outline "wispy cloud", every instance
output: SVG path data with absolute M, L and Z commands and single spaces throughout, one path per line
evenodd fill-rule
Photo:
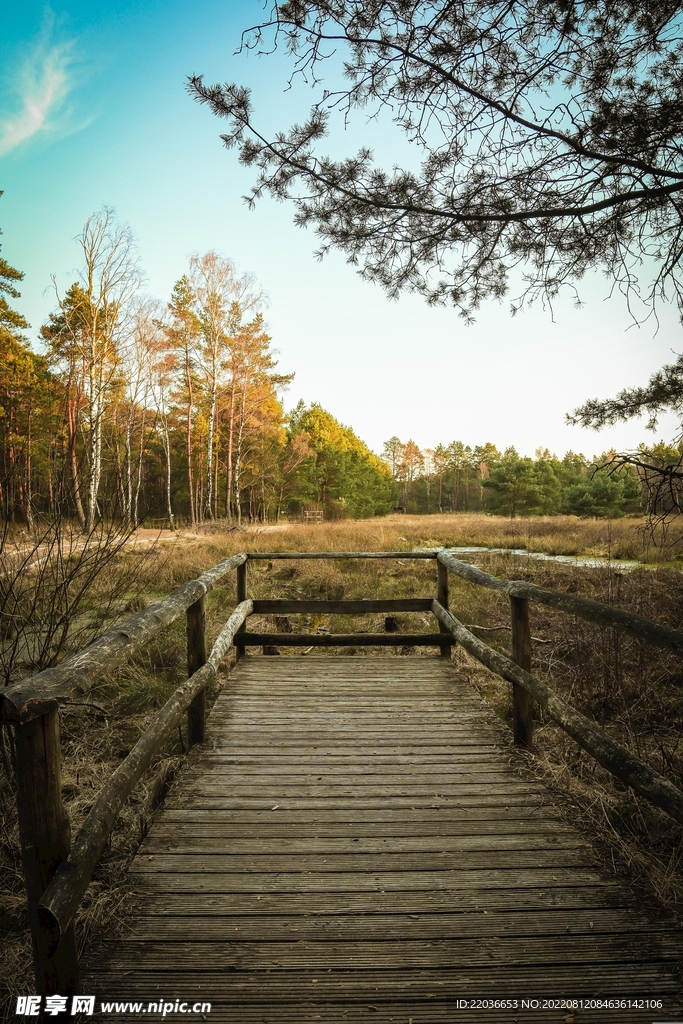
M 13 112 L 0 117 L 0 156 L 7 154 L 39 133 L 50 133 L 61 136 L 73 130 L 70 124 L 71 112 L 66 105 L 66 101 L 75 84 L 74 63 L 74 40 L 57 42 L 53 39 L 54 19 L 50 16 L 46 21 L 40 36 L 24 59 L 14 80 L 13 97 L 15 101 Z

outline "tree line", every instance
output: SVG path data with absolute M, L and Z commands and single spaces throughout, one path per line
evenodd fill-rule
M 239 273 L 233 262 L 215 252 L 192 255 L 165 302 L 142 293 L 143 276 L 133 235 L 107 207 L 88 219 L 79 238 L 83 266 L 77 278 L 64 292 L 54 283 L 55 307 L 39 330 L 44 352 L 36 353 L 26 340 L 27 321 L 10 304 L 24 275 L 0 257 L 0 511 L 4 519 L 32 526 L 37 516 L 65 515 L 87 533 L 104 517 L 132 528 L 148 520 L 195 524 L 222 518 L 234 523 L 275 520 L 307 508 L 322 510 L 326 518 L 381 516 L 397 507 L 416 513 L 484 511 L 511 516 L 564 513 L 588 516 L 615 516 L 672 509 L 670 497 L 653 487 L 649 465 L 679 465 L 683 451 L 643 446 L 632 465 L 610 452 L 593 461 L 569 451 L 562 460 L 541 448 L 533 459 L 488 443 L 470 448 L 459 441 L 421 450 L 413 440 L 388 439 L 380 457 L 320 405 L 300 403 L 286 415 L 282 399 L 294 375 L 279 373 L 264 317 L 264 295 L 252 275 Z
M 37 517 L 59 514 L 73 518 L 86 533 L 103 518 L 116 518 L 129 528 L 162 516 L 171 526 L 182 519 L 192 524 L 218 519 L 267 521 L 306 507 L 322 508 L 328 517 L 366 516 L 388 512 L 395 504 L 395 487 L 387 466 L 349 429 L 316 404 L 299 404 L 291 415 L 284 414 L 283 395 L 294 375 L 279 373 L 263 314 L 264 296 L 252 275 L 239 273 L 232 261 L 214 252 L 193 255 L 165 302 L 142 293 L 143 276 L 132 232 L 106 207 L 88 219 L 78 239 L 83 263 L 77 279 L 62 293 L 54 279 L 55 307 L 40 329 L 44 352 L 33 352 L 24 333 L 30 325 L 7 301 L 20 296 L 17 287 L 24 275 L 3 259 L 0 264 L 0 502 L 4 519 L 32 526 Z
M 459 441 L 421 450 L 413 440 L 403 443 L 396 435 L 384 443 L 383 456 L 390 468 L 397 487 L 400 506 L 410 513 L 484 511 L 507 516 L 569 514 L 600 517 L 638 514 L 648 510 L 647 487 L 637 467 L 620 465 L 612 451 L 592 461 L 570 451 L 561 459 L 544 449 L 537 449 L 534 458 L 520 456 L 513 446 L 501 452 L 491 443 L 470 447 Z

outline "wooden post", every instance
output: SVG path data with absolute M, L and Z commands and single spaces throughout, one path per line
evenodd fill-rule
M 513 661 L 527 672 L 531 672 L 531 639 L 529 619 L 529 599 L 511 596 L 512 654 Z M 513 727 L 515 744 L 533 750 L 533 697 L 519 685 L 513 682 Z
M 32 935 L 36 985 L 38 994 L 72 996 L 78 989 L 78 960 L 74 925 L 69 927 L 52 956 L 48 956 L 38 916 L 39 900 L 59 865 L 69 852 L 71 844 L 69 819 L 62 802 L 60 741 L 58 708 L 16 727 L 16 765 L 18 818 L 30 924 Z
M 205 596 L 188 607 L 186 615 L 187 629 L 187 663 L 188 679 L 207 662 L 206 641 L 206 621 Z M 205 738 L 205 689 L 202 689 L 194 698 L 188 708 L 188 746 L 203 742 Z
M 449 610 L 449 571 L 447 567 L 437 560 L 437 600 L 445 610 Z M 449 639 L 449 642 L 445 642 L 440 645 L 440 656 L 450 659 L 452 643 Z M 439 631 L 451 637 L 446 627 L 440 621 L 439 626 Z
M 248 560 L 237 566 L 237 603 L 239 604 L 247 599 L 247 570 Z M 244 645 L 239 645 L 238 640 L 239 633 L 245 631 L 245 624 L 242 624 L 235 635 L 234 641 L 236 649 L 236 660 L 240 660 L 244 656 L 245 650 Z

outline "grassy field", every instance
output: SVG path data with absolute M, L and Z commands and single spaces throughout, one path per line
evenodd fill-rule
M 371 521 L 229 530 L 220 527 L 165 535 L 158 541 L 146 530 L 118 556 L 123 577 L 137 582 L 119 601 L 118 619 L 161 597 L 227 555 L 238 551 L 375 550 L 409 551 L 414 547 L 471 544 L 654 562 L 656 553 L 638 520 L 590 521 L 561 517 L 519 521 L 478 515 L 396 516 Z M 679 659 L 636 641 L 539 606 L 532 606 L 533 671 L 573 704 L 680 786 L 683 781 L 683 676 Z M 560 793 L 570 815 L 602 846 L 606 862 L 642 881 L 678 913 L 683 899 L 682 829 L 618 784 L 551 724 L 541 718 L 537 724 L 538 755 L 529 767 Z M 130 749 L 151 717 L 185 676 L 184 621 L 179 621 L 62 715 L 64 793 L 76 831 L 100 786 Z M 339 598 L 433 596 L 436 592 L 435 562 L 398 559 L 382 561 L 258 561 L 249 566 L 249 596 L 264 598 Z M 621 572 L 610 563 L 594 568 L 484 553 L 476 555 L 477 564 L 496 575 L 528 580 L 619 606 L 681 629 L 683 615 L 683 575 L 669 565 Z M 125 807 L 83 903 L 79 924 L 81 944 L 105 924 L 110 930 L 127 904 L 126 867 L 184 757 L 186 738 L 180 730 Z M 0 983 L 9 993 L 30 991 L 30 952 L 11 781 L 5 768 L 0 779 L 0 812 L 2 819 L 0 921 L 7 938 Z M 509 653 L 510 638 L 508 598 L 451 577 L 451 609 L 489 645 Z M 511 723 L 509 686 L 456 647 L 453 661 L 505 723 Z M 384 615 L 364 617 L 317 616 L 290 617 L 295 631 L 383 631 Z M 208 596 L 208 629 L 211 642 L 235 605 L 234 576 Z M 360 646 L 339 651 L 338 656 L 427 656 L 429 650 L 365 649 Z M 436 626 L 427 614 L 399 615 L 400 632 L 433 632 Z M 266 616 L 250 620 L 250 628 L 275 631 L 284 624 Z M 282 650 L 286 657 L 301 657 L 301 649 Z
M 460 513 L 428 516 L 394 515 L 376 519 L 308 525 L 251 527 L 243 531 L 227 532 L 221 524 L 204 528 L 199 534 L 186 530 L 178 532 L 184 547 L 190 549 L 199 542 L 203 550 L 213 542 L 221 550 L 239 550 L 242 539 L 247 539 L 252 550 L 408 550 L 416 546 L 454 546 L 477 545 L 495 548 L 517 548 L 550 554 L 622 559 L 654 563 L 675 562 L 679 555 L 683 558 L 683 542 L 674 528 L 664 533 L 660 526 L 653 532 L 644 518 L 584 519 L 572 516 L 550 516 L 516 519 L 480 514 Z

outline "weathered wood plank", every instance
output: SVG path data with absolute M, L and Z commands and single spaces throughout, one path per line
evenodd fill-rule
M 239 932 L 239 941 L 288 941 L 296 934 L 297 940 L 352 941 L 423 939 L 453 939 L 461 941 L 494 936 L 512 938 L 579 935 L 589 936 L 666 933 L 670 944 L 680 942 L 680 934 L 672 932 L 668 921 L 661 921 L 659 928 L 651 919 L 636 913 L 625 915 L 619 911 L 599 907 L 532 910 L 477 912 L 428 912 L 412 913 L 398 909 L 395 913 L 346 914 L 308 913 L 271 914 L 266 912 L 248 915 L 226 909 L 222 914 L 169 914 L 165 901 L 148 908 L 148 916 L 137 916 L 128 921 L 127 937 L 131 939 L 157 941 L 162 937 L 174 941 L 223 941 L 229 933 Z
M 340 600 L 290 600 L 282 599 L 254 601 L 254 614 L 341 614 L 362 615 L 387 612 L 399 613 L 410 612 L 431 612 L 431 597 L 427 598 Z
M 512 817 L 510 813 L 487 814 L 487 819 L 480 818 L 470 822 L 413 824 L 409 823 L 383 827 L 376 822 L 362 823 L 341 821 L 336 823 L 302 824 L 286 820 L 280 823 L 270 824 L 261 820 L 256 823 L 216 822 L 203 823 L 192 818 L 170 822 L 163 820 L 155 824 L 154 832 L 144 843 L 153 843 L 173 839 L 183 842 L 194 838 L 210 841 L 215 839 L 236 841 L 252 838 L 259 843 L 269 839 L 293 841 L 306 838 L 350 842 L 361 840 L 368 842 L 384 842 L 395 839 L 400 846 L 403 841 L 428 844 L 441 838 L 454 842 L 459 838 L 465 841 L 475 841 L 483 836 L 498 835 L 505 844 L 509 838 L 531 836 L 551 842 L 584 842 L 572 829 L 558 827 L 557 823 L 529 821 L 523 811 Z
M 331 647 L 380 646 L 388 647 L 399 646 L 438 646 L 443 642 L 440 633 L 381 634 L 375 633 L 330 634 L 296 634 L 262 633 L 245 631 L 239 635 L 240 645 L 251 646 L 264 646 L 307 647 L 312 646 Z
M 444 809 L 403 807 L 399 810 L 383 807 L 359 808 L 354 805 L 332 810 L 325 808 L 312 815 L 309 811 L 268 807 L 266 811 L 255 809 L 209 809 L 190 806 L 179 807 L 155 821 L 153 836 L 190 834 L 196 831 L 198 835 L 231 837 L 281 835 L 316 835 L 333 837 L 380 836 L 478 835 L 535 832 L 561 836 L 577 832 L 538 806 L 530 811 L 525 803 L 509 805 L 488 803 L 474 806 L 458 806 L 456 815 L 444 816 Z
M 417 810 L 430 807 L 453 810 L 475 807 L 512 807 L 520 805 L 532 809 L 543 806 L 543 797 L 538 793 L 535 798 L 520 784 L 514 791 L 511 784 L 500 792 L 492 792 L 486 787 L 474 787 L 473 791 L 450 794 L 430 791 L 426 794 L 396 793 L 358 794 L 351 796 L 331 793 L 299 795 L 281 793 L 278 798 L 281 809 L 308 808 L 317 812 L 339 810 L 350 811 L 383 809 Z M 263 791 L 249 795 L 234 795 L 227 791 L 220 794 L 198 794 L 188 788 L 189 784 L 178 785 L 176 806 L 230 810 L 276 810 L 272 797 Z
M 86 977 L 97 989 L 126 995 L 130 999 L 153 999 L 155 994 L 168 999 L 169 984 L 185 998 L 211 998 L 216 1002 L 232 1005 L 263 1001 L 265 985 L 270 1006 L 307 1002 L 314 996 L 316 1000 L 331 1002 L 396 1002 L 397 998 L 426 1001 L 430 999 L 449 1000 L 482 994 L 526 998 L 533 992 L 538 997 L 616 995 L 641 997 L 649 995 L 678 995 L 679 983 L 675 976 L 665 970 L 662 962 L 644 963 L 631 960 L 610 965 L 600 963 L 575 965 L 508 966 L 499 964 L 449 970 L 314 971 L 306 972 L 277 970 L 274 964 L 253 972 L 227 971 L 176 971 L 168 960 L 165 971 L 132 970 L 128 975 L 119 977 L 109 972 L 101 979 L 93 971 Z M 644 1019 L 650 1024 L 651 1016 Z
M 520 888 L 545 889 L 599 884 L 601 876 L 598 871 L 588 868 L 525 867 L 461 870 L 445 867 L 441 870 L 371 872 L 367 871 L 323 872 L 312 870 L 308 872 L 259 871 L 255 868 L 234 872 L 142 872 L 135 863 L 131 874 L 143 892 L 183 892 L 187 893 L 228 892 L 346 892 L 391 892 L 410 890 L 469 889 L 475 890 Z
M 224 784 L 213 786 L 204 780 L 193 789 L 186 785 L 180 790 L 185 801 L 196 802 L 199 807 L 208 801 L 236 802 L 251 798 L 259 800 L 287 800 L 308 799 L 360 801 L 401 799 L 407 803 L 414 798 L 443 799 L 456 799 L 460 797 L 497 796 L 505 798 L 516 796 L 526 800 L 528 795 L 522 783 L 506 782 L 498 784 L 464 783 L 437 786 L 431 785 L 371 786 L 336 786 L 320 784 L 305 786 L 252 786 L 232 787 Z
M 231 924 L 222 939 L 211 941 L 173 942 L 174 967 L 180 970 L 201 966 L 202 970 L 234 969 L 240 971 L 256 970 L 265 963 L 285 969 L 344 970 L 380 970 L 484 968 L 500 963 L 507 967 L 535 967 L 571 963 L 575 965 L 600 964 L 605 966 L 626 961 L 660 963 L 680 959 L 680 945 L 675 936 L 665 933 L 562 934 L 558 936 L 481 936 L 464 939 L 388 939 L 384 941 L 306 940 L 297 935 L 295 942 L 243 942 L 237 925 Z M 110 970 L 117 971 L 136 969 L 143 954 L 149 970 L 166 969 L 169 950 L 166 942 L 123 939 L 103 943 L 102 958 Z
M 174 833 L 163 835 L 155 828 L 153 836 L 147 839 L 141 847 L 141 853 L 158 856 L 163 853 L 181 855 L 199 854 L 262 855 L 276 850 L 280 854 L 327 857 L 339 854 L 378 854 L 389 850 L 393 854 L 456 854 L 489 851 L 494 843 L 496 851 L 527 850 L 585 849 L 587 845 L 574 833 L 570 832 L 561 837 L 554 832 L 534 832 L 518 834 L 501 834 L 502 830 L 473 836 L 446 836 L 442 835 L 405 837 L 389 836 L 326 838 L 316 836 L 289 838 L 280 834 L 269 838 L 261 835 L 256 839 L 208 836 L 197 832 L 188 836 L 185 830 L 177 829 Z M 590 862 L 595 860 L 591 853 Z
M 486 784 L 509 779 L 509 766 L 504 763 L 489 765 L 478 762 L 466 763 L 457 770 L 445 773 L 443 764 L 436 766 L 432 772 L 422 770 L 422 766 L 414 766 L 398 773 L 397 766 L 384 765 L 385 771 L 376 769 L 371 766 L 359 766 L 355 772 L 351 766 L 335 766 L 336 771 L 317 765 L 302 766 L 306 769 L 295 774 L 293 764 L 283 766 L 280 775 L 271 765 L 252 765 L 252 771 L 245 771 L 243 764 L 231 767 L 229 763 L 205 761 L 202 766 L 204 770 L 204 783 L 223 785 L 263 785 L 267 786 L 311 784 L 321 780 L 332 785 L 364 786 L 369 785 L 400 785 L 409 780 L 420 784 L 437 785 L 466 781 Z
M 436 891 L 411 889 L 390 891 L 371 890 L 362 892 L 272 892 L 265 891 L 195 893 L 189 903 L 185 894 L 162 890 L 158 893 L 146 892 L 140 906 L 147 913 L 162 916 L 167 915 L 229 917 L 235 913 L 259 917 L 287 913 L 313 917 L 334 915 L 341 920 L 356 918 L 361 922 L 377 914 L 401 914 L 452 913 L 481 916 L 484 921 L 494 914 L 515 914 L 521 911 L 590 911 L 602 909 L 618 910 L 624 920 L 632 920 L 639 912 L 633 905 L 633 898 L 615 881 L 602 878 L 598 883 L 556 888 L 545 887 L 483 890 L 447 887 Z M 647 918 L 653 931 L 656 927 L 648 914 Z M 498 934 L 493 923 L 489 934 Z M 666 918 L 666 927 L 671 930 L 671 920 Z
M 384 871 L 391 874 L 435 871 L 484 872 L 495 869 L 505 870 L 511 858 L 507 849 L 492 849 L 490 841 L 477 851 L 443 851 L 356 853 L 345 854 L 328 852 L 304 854 L 269 854 L 215 853 L 203 850 L 199 853 L 174 853 L 160 852 L 135 858 L 134 873 L 159 875 L 180 872 L 210 874 L 265 872 L 298 874 L 357 873 L 377 874 Z M 597 867 L 594 853 L 587 847 L 578 846 L 570 849 L 560 848 L 554 849 L 521 847 L 515 850 L 515 868 L 556 869 L 561 876 L 566 868 Z

